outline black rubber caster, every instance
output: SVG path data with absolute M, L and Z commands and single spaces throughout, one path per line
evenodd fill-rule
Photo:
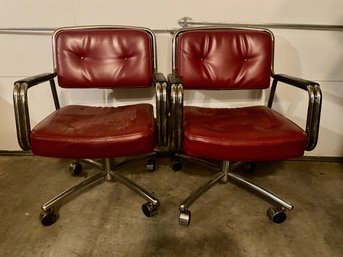
M 148 171 L 154 171 L 156 166 L 156 162 L 155 158 L 152 158 L 148 160 L 146 168 Z
M 172 165 L 172 169 L 175 171 L 181 171 L 183 167 L 181 162 L 177 160 L 175 161 L 174 161 Z
M 157 206 L 150 202 L 148 202 L 142 205 L 142 210 L 145 216 L 147 217 L 151 217 L 157 214 L 158 206 Z
M 47 226 L 49 226 L 53 224 L 57 221 L 58 217 L 58 216 L 53 210 L 50 210 L 46 211 L 42 211 L 40 215 L 40 218 L 42 225 Z
M 278 224 L 282 223 L 286 220 L 287 216 L 284 210 L 285 209 L 272 207 L 268 209 L 267 214 L 267 215 L 271 221 Z
M 75 176 L 77 176 L 81 174 L 82 170 L 82 165 L 78 162 L 77 161 L 72 163 L 71 163 L 69 167 L 70 172 Z
M 191 219 L 191 212 L 188 210 L 184 210 L 186 211 L 181 211 L 179 215 L 179 225 L 185 226 L 189 226 Z

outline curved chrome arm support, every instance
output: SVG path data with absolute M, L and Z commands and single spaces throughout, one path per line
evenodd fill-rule
M 154 81 L 156 93 L 156 111 L 157 127 L 158 131 L 157 135 L 158 139 L 158 145 L 166 146 L 168 143 L 167 123 L 168 113 L 168 97 L 167 99 L 168 91 L 167 81 L 166 79 L 162 73 L 156 73 L 155 76 Z
M 30 118 L 28 104 L 28 98 L 27 93 L 29 88 L 47 81 L 49 81 L 56 109 L 60 108 L 59 104 L 56 88 L 54 81 L 55 73 L 45 73 L 35 76 L 26 78 L 22 80 L 19 80 L 14 83 L 13 97 L 15 118 L 16 123 L 17 135 L 18 142 L 21 148 L 25 151 L 31 150 L 30 135 L 31 127 L 30 122 Z
M 272 108 L 272 105 L 277 85 L 278 81 L 286 84 L 291 85 L 304 90 L 308 92 L 309 99 L 307 113 L 306 126 L 305 130 L 307 135 L 308 141 L 307 145 L 306 150 L 309 151 L 313 150 L 316 146 L 318 141 L 319 130 L 321 110 L 322 99 L 322 95 L 319 84 L 315 82 L 294 77 L 288 75 L 280 74 L 276 74 L 271 76 L 274 78 L 271 89 L 268 102 L 268 107 Z
M 27 101 L 27 93 L 28 85 L 25 83 L 21 84 L 19 83 L 15 83 L 14 88 L 13 94 L 14 108 L 15 117 L 17 133 L 17 139 L 19 144 L 21 148 L 25 151 L 31 150 L 31 146 L 29 136 L 30 130 L 31 132 L 30 120 Z
M 183 126 L 183 87 L 180 80 L 173 74 L 168 75 L 168 79 L 170 86 L 170 115 L 169 119 L 170 135 L 170 149 L 173 153 L 182 149 Z
M 313 114 L 311 140 L 310 139 L 311 144 L 309 144 L 307 150 L 313 150 L 317 144 L 318 140 L 320 123 L 321 110 L 322 102 L 322 93 L 319 85 L 317 83 L 315 86 L 314 84 L 315 98 L 315 102 L 313 112 Z

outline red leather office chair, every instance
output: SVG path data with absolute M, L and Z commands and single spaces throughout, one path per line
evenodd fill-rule
M 272 200 L 277 205 L 266 212 L 273 222 L 280 223 L 286 219 L 285 210 L 291 210 L 293 206 L 276 195 L 238 174 L 233 172 L 239 165 L 246 163 L 245 167 L 253 170 L 257 161 L 280 160 L 302 156 L 305 150 L 310 151 L 316 146 L 318 134 L 321 105 L 321 93 L 319 85 L 315 82 L 273 73 L 274 36 L 271 31 L 263 29 L 215 27 L 196 27 L 182 29 L 176 32 L 173 39 L 173 73 L 168 75 L 168 79 L 171 86 L 171 111 L 170 115 L 171 133 L 171 149 L 175 154 L 177 160 L 173 165 L 174 170 L 182 169 L 181 158 L 200 162 L 219 171 L 207 183 L 200 187 L 181 203 L 179 221 L 181 225 L 189 225 L 191 217 L 190 207 L 193 202 L 211 187 L 219 181 L 226 182 L 230 180 L 240 183 Z M 184 90 L 261 90 L 269 88 L 271 78 L 273 79 L 268 106 L 244 106 L 240 108 L 215 108 L 196 106 L 184 106 L 183 101 Z M 307 91 L 309 96 L 306 125 L 303 129 L 280 113 L 272 109 L 272 104 L 276 87 L 279 82 Z M 219 161 L 220 165 L 215 165 L 215 161 Z
M 89 177 L 79 184 L 66 190 L 49 201 L 42 206 L 41 221 L 43 225 L 51 225 L 58 219 L 57 210 L 63 200 L 98 181 L 109 181 L 113 179 L 124 184 L 148 201 L 142 207 L 146 216 L 151 216 L 156 213 L 159 202 L 157 198 L 138 185 L 118 173 L 118 169 L 132 160 L 128 160 L 123 163 L 115 163 L 113 158 L 133 156 L 135 161 L 155 155 L 154 149 L 157 144 L 163 144 L 166 128 L 162 122 L 165 100 L 166 81 L 161 73 L 157 73 L 155 37 L 151 30 L 145 28 L 104 26 L 105 27 L 81 27 L 61 28 L 54 33 L 53 42 L 54 72 L 35 76 L 16 81 L 14 85 L 14 102 L 18 141 L 23 150 L 31 150 L 33 155 L 81 160 L 103 171 Z M 110 89 L 123 88 L 128 90 L 132 88 L 146 88 L 154 86 L 156 90 L 156 120 L 154 116 L 154 110 L 152 105 L 147 103 L 140 103 L 114 107 L 109 106 L 68 105 L 60 107 L 57 91 L 55 85 L 55 77 L 59 86 L 66 89 L 73 88 L 81 91 L 90 88 Z M 46 85 L 49 80 L 56 110 L 31 129 L 27 93 L 30 88 L 37 85 Z M 81 165 L 78 161 L 71 164 L 71 169 L 75 174 L 80 172 Z M 155 168 L 153 163 L 149 163 L 151 169 Z

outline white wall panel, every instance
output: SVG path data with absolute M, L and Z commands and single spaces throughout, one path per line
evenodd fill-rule
M 143 0 L 139 1 L 133 0 L 118 1 L 102 0 L 95 1 L 91 0 L 37 0 L 33 1 L 15 0 L 0 0 L 0 11 L 2 26 L 36 27 L 48 26 L 46 27 L 57 26 L 88 24 L 107 24 L 111 23 L 122 24 L 130 24 L 146 26 L 157 28 L 173 27 L 177 26 L 177 19 L 184 16 L 189 16 L 195 19 L 234 22 L 275 22 L 298 23 L 341 24 L 343 19 L 341 14 L 342 0 L 304 0 L 300 1 L 296 0 L 242 0 L 238 1 L 216 0 L 177 0 L 171 1 L 149 0 Z

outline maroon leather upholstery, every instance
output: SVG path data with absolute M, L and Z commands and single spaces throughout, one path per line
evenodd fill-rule
M 277 112 L 266 106 L 257 106 L 238 108 L 209 108 L 185 106 L 183 121 L 183 149 L 186 154 L 193 157 L 217 160 L 240 161 L 259 161 L 283 159 L 302 156 L 307 143 L 307 136 L 304 130 Z M 184 89 L 264 89 L 269 87 L 272 69 L 274 43 L 272 34 L 265 30 L 245 29 L 195 28 L 190 30 L 184 30 L 175 36 L 175 71 L 182 82 Z
M 67 88 L 89 87 L 96 88 L 133 87 L 146 87 L 151 86 L 154 67 L 151 35 L 143 30 L 124 28 L 84 28 L 80 29 L 63 29 L 59 31 L 54 35 L 55 61 L 55 68 L 58 78 L 59 86 Z
M 239 108 L 206 108 L 186 106 L 184 109 L 184 150 L 187 155 L 202 158 L 218 160 L 249 161 L 275 160 L 303 156 L 307 141 L 307 137 L 303 130 L 295 124 L 275 111 L 265 106 L 258 106 Z
M 269 87 L 271 72 L 271 67 L 273 51 L 273 37 L 268 33 L 263 31 L 229 30 L 203 30 L 199 29 L 197 30 L 182 32 L 177 36 L 175 54 L 175 68 L 177 73 L 183 82 L 184 88 L 191 89 L 260 89 Z
M 77 159 L 86 158 L 102 158 L 122 156 L 128 156 L 149 153 L 153 151 L 155 144 L 155 123 L 153 113 L 153 107 L 149 104 L 139 104 L 130 106 L 116 107 L 95 107 L 75 105 L 66 106 L 58 110 L 43 120 L 35 126 L 31 133 L 31 139 L 32 151 L 35 155 L 66 158 L 73 158 Z
M 153 152 L 155 145 L 155 125 L 153 106 L 149 104 L 133 104 L 121 107 L 99 107 L 75 105 L 64 106 L 51 114 L 32 129 L 30 136 L 32 151 L 35 155 L 76 159 L 89 158 L 103 158 L 139 155 Z M 84 88 L 149 87 L 153 85 L 153 75 L 155 70 L 154 55 L 154 39 L 150 32 L 140 28 L 98 27 L 91 28 L 83 27 L 59 29 L 54 35 L 54 49 L 55 65 L 59 86 L 67 88 Z

